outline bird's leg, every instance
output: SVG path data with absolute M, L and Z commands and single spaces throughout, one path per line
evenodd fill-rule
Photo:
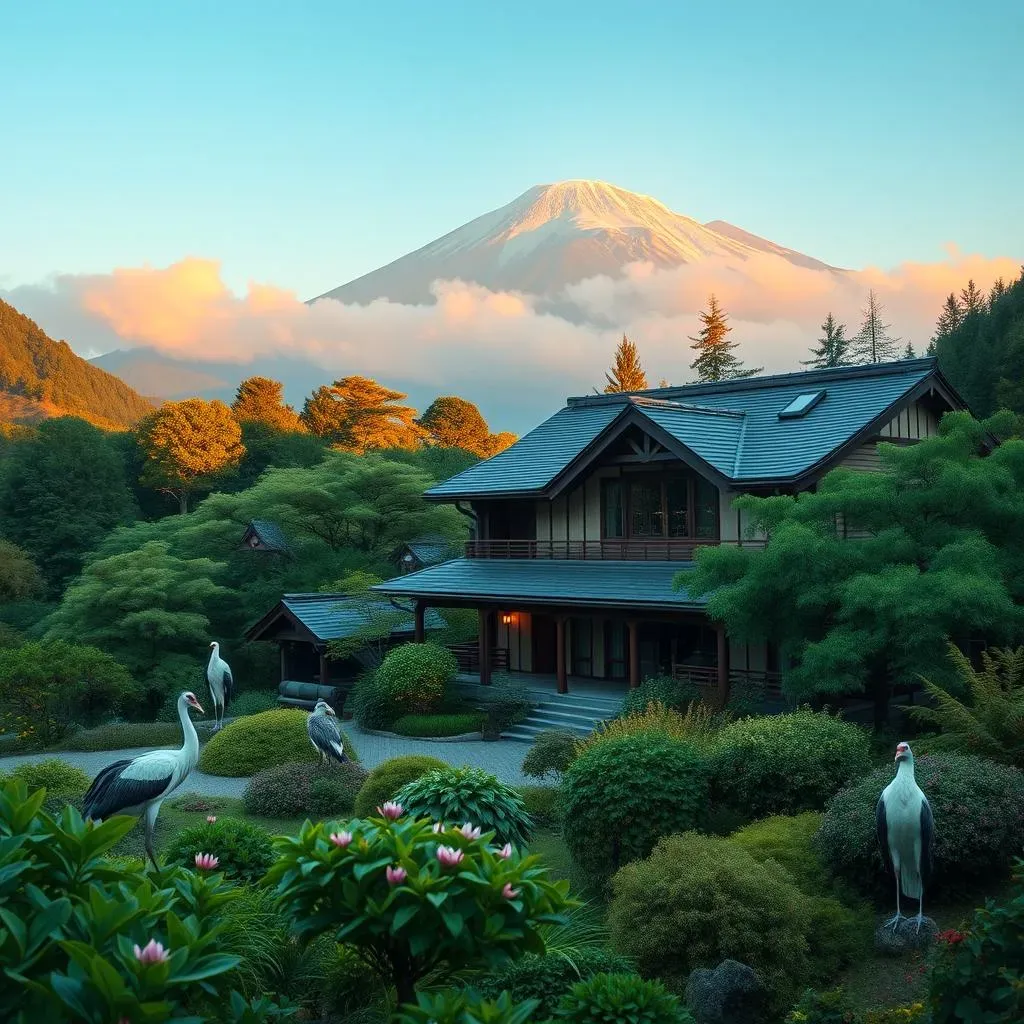
M 145 848 L 155 870 L 159 872 L 159 866 L 156 859 L 153 844 L 153 828 L 155 815 L 152 815 L 150 810 L 147 810 L 145 817 Z
M 895 872 L 896 876 L 896 905 L 897 903 L 896 915 L 885 923 L 885 927 L 892 926 L 894 933 L 901 919 L 902 921 L 902 915 L 900 909 L 900 878 L 898 868 Z
M 916 930 L 919 934 L 923 920 L 923 886 L 919 900 L 919 910 L 916 919 Z

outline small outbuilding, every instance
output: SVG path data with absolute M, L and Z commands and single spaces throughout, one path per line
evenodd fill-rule
M 460 552 L 452 541 L 442 535 L 423 535 L 402 545 L 395 551 L 393 558 L 400 570 L 404 574 L 439 564 L 459 556 Z
M 282 530 L 276 523 L 266 520 L 251 520 L 248 525 L 240 543 L 240 547 L 246 550 L 258 551 L 282 555 L 291 555 L 290 547 Z

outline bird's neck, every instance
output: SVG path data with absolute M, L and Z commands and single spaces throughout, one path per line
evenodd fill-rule
M 902 787 L 911 788 L 916 785 L 914 769 L 913 763 L 907 760 L 899 762 L 896 774 L 896 780 L 898 785 Z
M 197 733 L 189 715 L 188 706 L 182 703 L 179 707 L 179 716 L 183 733 L 183 744 L 181 750 L 183 754 L 193 766 L 197 763 L 199 754 L 199 743 Z
M 214 664 L 218 658 L 218 652 L 216 648 L 212 648 L 209 660 L 209 664 Z

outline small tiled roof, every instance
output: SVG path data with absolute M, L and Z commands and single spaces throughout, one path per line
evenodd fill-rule
M 684 590 L 673 589 L 673 581 L 679 572 L 693 567 L 689 562 L 630 562 L 567 560 L 519 560 L 459 558 L 376 585 L 373 589 L 399 597 L 416 597 L 449 600 L 461 598 L 500 602 L 507 606 L 523 603 L 635 608 L 703 609 L 706 603 L 704 598 L 690 598 Z
M 246 537 L 251 530 L 264 546 L 271 549 L 284 552 L 289 551 L 289 546 L 284 534 L 278 525 L 274 521 L 260 520 L 251 520 L 246 531 Z
M 827 369 L 667 388 L 631 394 L 599 395 L 570 399 L 566 407 L 503 452 L 428 490 L 425 495 L 435 501 L 510 496 L 544 496 L 586 451 L 600 445 L 602 436 L 614 436 L 618 421 L 634 422 L 700 459 L 711 473 L 736 484 L 795 480 L 823 465 L 837 449 L 852 443 L 897 406 L 931 387 L 963 404 L 939 372 L 934 357 L 880 364 Z M 824 397 L 803 416 L 780 419 L 779 414 L 798 396 L 824 390 Z
M 427 535 L 408 542 L 406 546 L 421 564 L 425 566 L 437 564 L 451 557 L 456 546 L 446 538 L 440 535 Z
M 368 605 L 347 595 L 323 593 L 300 593 L 296 594 L 285 594 L 280 604 L 319 640 L 325 641 L 352 636 L 368 622 L 367 607 L 388 614 L 399 611 L 386 600 Z M 446 628 L 447 623 L 436 609 L 427 609 L 424 624 L 426 630 L 438 630 Z M 392 630 L 393 635 L 414 633 L 414 618 L 411 614 L 398 620 Z M 261 622 L 267 622 L 267 616 Z

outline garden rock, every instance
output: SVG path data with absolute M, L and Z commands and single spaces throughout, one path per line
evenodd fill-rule
M 927 916 L 922 919 L 920 931 L 917 930 L 916 917 L 905 918 L 898 923 L 895 928 L 882 924 L 875 930 L 874 943 L 876 951 L 891 956 L 899 956 L 908 952 L 926 949 L 934 943 L 939 930 L 938 926 L 934 920 Z
M 727 958 L 715 970 L 701 968 L 691 972 L 685 989 L 685 1002 L 697 1024 L 761 1024 L 766 1020 L 767 994 L 764 984 L 752 967 Z

